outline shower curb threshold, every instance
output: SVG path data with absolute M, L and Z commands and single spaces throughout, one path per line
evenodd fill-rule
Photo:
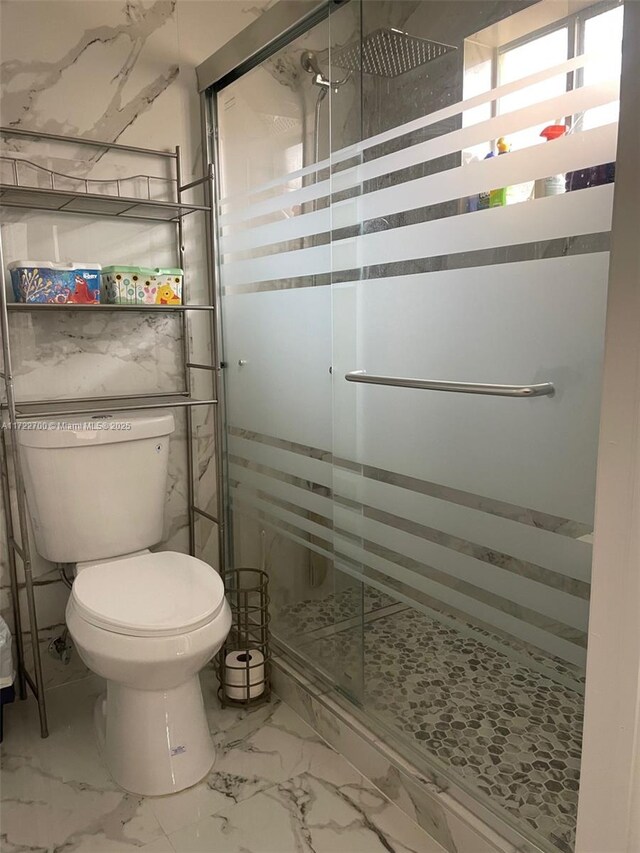
M 452 786 L 434 772 L 430 777 L 406 759 L 341 704 L 330 687 L 308 677 L 280 654 L 273 658 L 272 683 L 274 692 L 306 721 L 318 734 L 340 753 L 366 778 L 449 853 L 547 853 L 551 848 L 546 849 L 526 839 L 462 791 L 452 792 Z M 479 809 L 488 817 L 486 821 L 476 814 Z M 474 803 L 475 814 L 464 802 Z

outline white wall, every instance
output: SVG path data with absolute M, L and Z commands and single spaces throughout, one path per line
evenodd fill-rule
M 595 536 L 587 669 L 584 734 L 576 853 L 636 853 L 640 848 L 640 636 L 640 300 L 640 207 L 640 162 L 637 155 L 640 136 L 640 3 L 626 2 L 616 185 L 608 299 L 603 394 L 596 497 Z

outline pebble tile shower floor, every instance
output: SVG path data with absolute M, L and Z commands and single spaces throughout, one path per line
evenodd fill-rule
M 366 591 L 364 643 L 364 705 L 368 712 L 426 753 L 432 755 L 522 823 L 526 823 L 562 853 L 574 851 L 581 749 L 583 699 L 580 693 L 553 680 L 484 643 L 482 632 L 476 638 L 407 607 L 378 617 L 375 611 L 398 602 L 375 591 Z M 339 619 L 355 615 L 353 604 L 337 603 L 330 596 L 321 601 L 304 601 L 280 615 L 290 630 L 319 630 L 334 624 L 335 632 L 310 638 L 314 659 L 329 671 L 349 651 L 356 657 L 361 651 L 356 629 L 351 628 L 351 637 L 346 642 L 340 632 Z M 331 609 L 335 603 L 339 616 Z

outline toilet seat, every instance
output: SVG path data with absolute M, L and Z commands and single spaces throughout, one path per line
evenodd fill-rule
M 145 553 L 95 564 L 82 570 L 74 580 L 71 595 L 79 616 L 92 625 L 114 633 L 137 637 L 169 637 L 193 631 L 212 621 L 223 608 L 225 600 L 223 583 L 219 574 L 210 566 L 197 558 L 177 552 L 166 551 L 154 553 Z

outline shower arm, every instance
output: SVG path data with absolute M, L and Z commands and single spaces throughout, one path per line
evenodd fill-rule
M 322 71 L 319 64 L 317 56 L 313 51 L 306 51 L 302 54 L 300 62 L 302 67 L 307 73 L 314 74 L 312 84 L 321 87 L 324 92 L 330 89 L 337 93 L 339 88 L 351 78 L 353 72 L 349 71 L 343 79 L 334 81 L 327 77 Z

